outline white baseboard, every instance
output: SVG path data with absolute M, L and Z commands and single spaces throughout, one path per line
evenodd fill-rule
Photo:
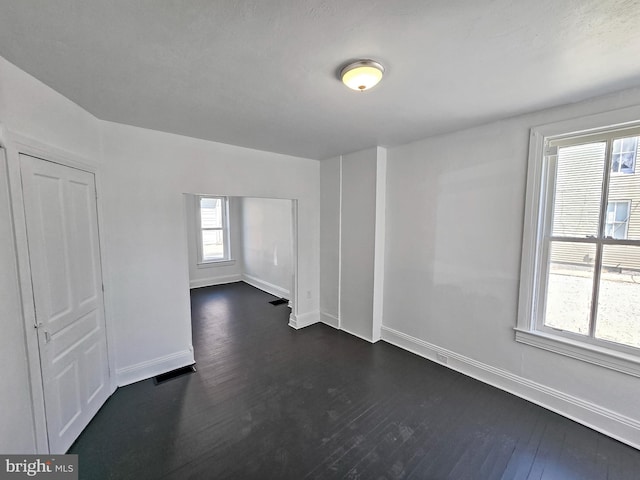
M 311 325 L 320 322 L 320 313 L 317 311 L 300 314 L 296 316 L 293 313 L 290 315 L 289 326 L 295 329 L 300 329 Z
M 370 338 L 368 338 L 363 335 L 359 334 L 348 329 L 343 327 L 342 327 L 339 329 L 351 335 L 352 335 L 361 339 L 369 343 L 376 343 Z
M 335 316 L 325 312 L 320 312 L 320 320 L 321 322 L 326 324 L 337 329 L 339 329 L 339 318 Z
M 320 312 L 320 322 L 354 336 L 370 343 L 375 343 L 381 339 L 376 339 L 368 338 L 362 335 L 340 326 L 339 318 L 331 314 L 324 312 Z
M 235 274 L 233 275 L 219 276 L 213 277 L 209 277 L 201 279 L 190 280 L 190 289 L 199 288 L 209 286 L 231 283 L 238 282 L 242 281 L 242 274 Z
M 387 327 L 382 326 L 382 340 L 476 379 L 534 403 L 640 450 L 640 422 L 595 404 L 519 376 L 507 371 L 480 362 Z
M 273 295 L 279 297 L 289 298 L 290 294 L 289 290 L 258 278 L 247 274 L 242 274 L 242 281 L 243 281 L 257 288 Z
M 143 362 L 116 370 L 117 383 L 119 387 L 125 386 L 164 373 L 195 363 L 193 351 L 186 350 Z

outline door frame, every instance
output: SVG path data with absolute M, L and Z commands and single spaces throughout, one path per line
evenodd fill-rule
M 101 187 L 98 164 L 76 154 L 39 141 L 8 129 L 0 124 L 0 146 L 5 152 L 8 172 L 10 209 L 13 218 L 14 242 L 16 252 L 24 331 L 29 376 L 35 445 L 37 453 L 50 453 L 49 447 L 39 346 L 36 325 L 35 307 L 25 214 L 20 159 L 21 154 L 32 156 L 43 160 L 84 171 L 93 174 L 95 183 L 97 197 L 96 202 L 102 283 L 105 284 L 105 274 L 106 256 L 103 238 L 103 215 L 100 198 Z M 107 347 L 107 361 L 109 369 L 109 394 L 113 393 L 117 387 L 115 375 L 115 360 L 112 346 L 115 340 L 110 324 L 108 289 L 104 288 L 103 302 Z
M 290 302 L 291 309 L 289 325 L 297 329 L 297 322 L 299 299 L 299 289 L 298 280 L 299 276 L 298 267 L 299 262 L 298 253 L 298 199 L 291 199 L 291 228 L 290 232 L 291 240 L 292 272 L 291 285 L 291 290 L 292 302 Z
M 249 192 L 245 192 L 241 194 L 219 193 L 214 194 L 196 193 L 182 193 L 183 210 L 182 219 L 185 247 L 184 253 L 187 267 L 192 261 L 189 250 L 193 247 L 189 244 L 193 239 L 190 238 L 189 229 L 193 227 L 189 222 L 187 210 L 193 211 L 194 206 L 188 199 L 189 196 L 207 195 L 216 196 L 224 196 L 230 198 L 248 198 L 274 200 L 281 200 L 290 202 L 290 230 L 288 233 L 291 243 L 291 275 L 289 281 L 290 290 L 289 299 L 289 306 L 291 309 L 288 325 L 295 329 L 299 329 L 297 323 L 299 299 L 299 283 L 298 232 L 298 198 L 279 196 L 254 195 Z M 193 287 L 189 283 L 187 286 L 189 292 Z M 210 189 L 217 192 L 219 189 Z M 193 331 L 191 328 L 191 336 L 193 336 Z

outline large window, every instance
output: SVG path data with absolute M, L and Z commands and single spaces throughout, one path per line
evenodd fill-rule
M 517 340 L 640 376 L 640 175 L 635 174 L 640 125 L 621 126 L 547 135 L 539 131 L 532 131 L 522 271 Z
M 199 259 L 200 263 L 208 263 L 228 260 L 230 258 L 229 249 L 228 220 L 227 222 L 228 212 L 227 197 L 202 196 L 198 198 L 198 207 L 197 211 L 199 224 Z

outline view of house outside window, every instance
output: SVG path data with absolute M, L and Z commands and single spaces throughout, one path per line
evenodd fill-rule
M 638 137 L 617 138 L 613 138 L 581 144 L 578 137 L 573 144 L 564 144 L 558 148 L 555 166 L 555 176 L 551 182 L 553 198 L 552 212 L 545 244 L 546 258 L 546 279 L 544 301 L 543 326 L 603 341 L 640 348 L 640 245 L 634 244 L 633 240 L 640 240 L 640 174 L 636 174 L 635 166 L 638 160 Z

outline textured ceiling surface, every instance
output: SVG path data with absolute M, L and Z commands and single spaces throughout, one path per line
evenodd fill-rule
M 0 0 L 0 55 L 102 119 L 258 149 L 320 159 L 377 145 L 394 145 L 520 113 L 571 102 L 640 84 L 640 0 L 351 0 L 217 0 L 111 0 Z M 384 64 L 388 72 L 380 85 L 366 93 L 350 91 L 338 81 L 337 72 L 349 59 L 373 58 Z

